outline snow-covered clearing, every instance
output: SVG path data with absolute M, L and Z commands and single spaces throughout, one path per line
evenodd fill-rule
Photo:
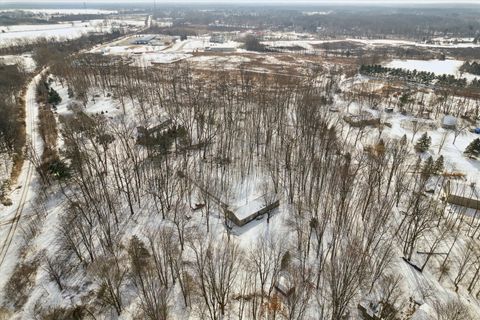
M 441 155 L 445 157 L 445 168 L 447 172 L 458 172 L 466 175 L 466 180 L 471 182 L 480 181 L 480 161 L 470 159 L 464 155 L 465 148 L 475 139 L 480 137 L 479 135 L 469 131 L 475 125 L 468 125 L 464 123 L 458 125 L 458 131 L 442 128 L 442 123 L 443 115 L 439 114 L 436 118 L 426 119 L 417 117 L 413 115 L 404 115 L 397 111 L 390 113 L 386 113 L 383 106 L 373 109 L 367 106 L 354 103 L 349 106 L 348 113 L 369 112 L 380 117 L 381 121 L 390 125 L 383 127 L 382 137 L 388 139 L 399 139 L 403 136 L 406 135 L 408 141 L 415 143 L 420 136 L 425 132 L 432 138 L 432 142 L 427 154 L 423 154 L 423 158 L 431 155 L 435 158 Z M 466 105 L 466 109 L 459 111 L 453 107 L 451 112 L 465 112 L 476 108 L 476 101 L 463 100 L 460 98 L 453 98 L 449 103 L 453 105 L 459 104 Z M 452 71 L 454 67 L 460 65 L 455 60 L 447 62 L 441 72 Z M 423 67 L 425 71 L 434 72 L 437 63 L 427 64 L 425 66 L 419 64 L 416 69 L 419 70 Z M 394 67 L 413 67 L 416 60 L 409 60 L 403 64 L 401 59 L 398 64 L 394 64 Z M 370 90 L 380 90 L 385 84 L 381 82 L 369 82 Z M 429 101 L 434 101 L 435 97 L 431 92 L 423 97 Z M 338 103 L 339 108 L 345 111 L 343 102 Z M 413 122 L 418 127 L 417 132 L 413 132 Z M 358 78 L 356 81 L 362 83 L 362 78 Z M 423 94 L 414 97 L 420 99 Z
M 82 110 L 89 114 L 99 115 L 100 114 L 104 114 L 111 118 L 115 117 L 122 113 L 122 107 L 120 102 L 113 97 L 111 93 L 107 96 L 103 95 L 101 91 L 95 92 L 89 92 L 90 98 L 84 106 L 82 102 L 68 97 L 68 86 L 62 84 L 57 81 L 52 81 L 51 87 L 58 92 L 62 100 L 55 108 L 56 114 L 65 116 L 72 115 L 76 111 Z
M 424 48 L 475 48 L 480 47 L 480 44 L 464 42 L 460 43 L 423 43 L 407 40 L 383 39 L 366 39 L 347 38 L 343 39 L 338 39 L 316 40 L 306 39 L 292 40 L 262 41 L 263 44 L 272 47 L 300 47 L 308 51 L 315 51 L 314 45 L 342 42 L 351 42 L 373 47 L 380 46 L 410 46 Z
M 470 81 L 477 77 L 472 74 L 461 72 L 459 69 L 465 61 L 446 59 L 448 60 L 394 60 L 388 63 L 385 67 L 405 69 L 412 71 L 414 70 L 435 73 L 433 74 L 440 75 L 452 75 L 458 77 L 466 78 Z
M 480 44 L 470 43 L 445 44 L 439 43 L 426 43 L 418 42 L 407 40 L 383 39 L 345 39 L 348 41 L 352 41 L 362 43 L 368 45 L 381 45 L 404 46 L 411 46 L 422 47 L 429 48 L 427 47 L 436 48 L 471 48 L 480 47 Z
M 34 14 L 57 15 L 70 15 L 91 14 L 113 14 L 119 12 L 115 10 L 93 9 L 0 9 L 0 12 L 11 12 L 20 11 L 29 12 Z
M 448 75 L 458 75 L 460 66 L 463 64 L 463 61 L 455 60 L 394 60 L 390 62 L 385 66 L 392 68 L 399 68 L 409 70 L 415 70 L 420 71 L 431 72 L 437 75 L 447 74 Z
M 99 20 L 79 21 L 75 21 L 68 23 L 49 24 L 29 25 L 0 26 L 0 46 L 4 47 L 10 45 L 14 44 L 19 41 L 35 40 L 40 38 L 55 39 L 72 39 L 80 37 L 85 34 L 94 32 L 98 33 L 109 32 L 113 30 L 117 27 L 143 27 L 145 24 L 144 19 L 135 20 L 131 19 L 125 20 L 119 19 L 105 20 L 97 19 Z
M 77 38 L 89 32 L 103 32 L 110 31 L 112 28 L 111 24 L 106 23 L 102 20 L 93 20 L 86 22 L 76 21 L 71 23 L 67 23 L 38 25 L 26 25 L 4 26 L 0 26 L 1 33 L 0 34 L 0 46 L 7 46 L 21 40 L 23 41 L 28 40 L 34 40 L 40 38 L 70 39 Z
M 205 36 L 199 37 L 190 37 L 184 41 L 176 40 L 173 44 L 165 45 L 146 45 L 128 44 L 133 38 L 129 37 L 121 41 L 117 41 L 97 47 L 91 50 L 92 53 L 101 53 L 105 55 L 114 55 L 126 57 L 133 60 L 134 65 L 142 67 L 148 67 L 157 64 L 164 64 L 176 62 L 187 59 L 198 62 L 227 63 L 237 64 L 241 62 L 249 61 L 249 59 L 241 56 L 231 57 L 220 57 L 212 55 L 208 56 L 192 56 L 193 53 L 202 52 L 206 50 L 214 50 L 220 48 L 227 48 L 235 51 L 242 44 L 232 41 L 221 44 L 214 44 L 209 42 L 210 37 Z
M 38 175 L 32 162 L 28 160 L 25 160 L 18 180 L 21 184 L 11 193 L 10 197 L 13 202 L 12 206 L 6 209 L 0 210 L 0 241 L 1 245 L 0 258 L 0 265 L 2 272 L 0 272 L 0 302 L 4 297 L 4 287 L 15 267 L 17 263 L 17 258 L 20 252 L 23 242 L 20 230 L 28 220 L 35 217 L 35 211 L 31 204 L 32 200 L 39 195 L 40 184 Z M 25 98 L 26 104 L 26 123 L 27 143 L 37 154 L 41 154 L 43 143 L 37 129 L 38 123 L 38 106 L 36 102 L 36 92 L 37 84 L 41 77 L 41 73 L 33 78 L 28 87 Z
M 36 69 L 36 64 L 34 60 L 30 54 L 26 54 L 22 55 L 8 55 L 0 56 L 0 63 L 2 63 L 8 65 L 17 65 L 21 68 L 27 72 L 32 72 Z

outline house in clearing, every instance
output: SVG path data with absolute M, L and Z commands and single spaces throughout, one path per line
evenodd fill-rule
M 135 39 L 133 39 L 131 43 L 133 44 L 140 45 L 146 45 L 148 44 L 156 38 L 156 36 L 154 35 L 147 35 L 143 36 L 135 37 Z
M 279 201 L 274 193 L 270 193 L 257 198 L 249 202 L 244 205 L 234 208 L 224 208 L 224 211 L 227 218 L 238 226 L 240 227 L 245 225 L 249 222 L 257 218 L 279 206 Z
M 149 128 L 142 126 L 137 127 L 137 141 L 140 142 L 145 143 L 148 139 L 152 138 L 156 138 L 165 131 L 170 128 L 173 123 L 171 119 L 167 118 L 169 119 L 165 119 L 160 123 L 159 124 Z
M 480 210 L 480 191 L 475 183 L 470 183 L 456 182 L 450 180 L 445 184 L 444 189 L 445 197 L 445 201 L 451 204 L 462 206 L 476 210 Z
M 378 126 L 380 123 L 380 118 L 376 115 L 372 114 L 368 112 L 363 112 L 363 113 L 356 115 L 358 114 L 347 114 L 347 115 L 343 117 L 344 121 L 348 123 L 350 126 L 355 127 L 360 127 L 362 128 L 368 126 Z

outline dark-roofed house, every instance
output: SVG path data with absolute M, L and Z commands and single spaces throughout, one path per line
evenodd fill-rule
M 152 127 L 148 128 L 141 126 L 137 127 L 137 141 L 144 143 L 148 139 L 153 137 L 153 138 L 157 137 L 166 130 L 170 128 L 173 123 L 174 122 L 170 119 L 164 119 L 162 122 Z

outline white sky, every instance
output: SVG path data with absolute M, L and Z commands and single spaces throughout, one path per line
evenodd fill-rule
M 480 5 L 480 0 L 336 0 L 301 0 L 297 1 L 279 0 L 217 0 L 156 0 L 157 4 L 168 3 L 216 3 L 233 4 L 237 3 L 276 4 L 276 3 L 283 4 L 288 4 L 292 5 L 297 4 L 372 4 L 430 4 L 435 3 L 450 4 L 454 5 L 459 3 L 478 4 Z M 139 3 L 153 3 L 153 0 L 73 0 L 71 1 L 65 0 L 0 0 L 0 4 L 31 3 L 39 4 L 44 3 L 55 3 L 76 4 L 85 2 L 86 3 L 132 3 L 130 4 Z

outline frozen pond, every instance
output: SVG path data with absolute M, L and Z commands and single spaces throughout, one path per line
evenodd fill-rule
M 445 74 L 465 78 L 470 81 L 474 79 L 477 76 L 467 73 L 461 73 L 459 69 L 465 61 L 455 60 L 393 60 L 387 64 L 386 63 L 386 67 L 393 68 L 399 68 L 409 70 L 414 70 L 427 72 L 431 72 L 437 75 L 441 75 Z
M 392 68 L 399 68 L 408 70 L 412 70 L 416 69 L 418 71 L 432 72 L 438 75 L 446 74 L 455 76 L 459 75 L 459 69 L 463 63 L 463 61 L 455 60 L 394 60 L 389 63 L 385 66 Z

